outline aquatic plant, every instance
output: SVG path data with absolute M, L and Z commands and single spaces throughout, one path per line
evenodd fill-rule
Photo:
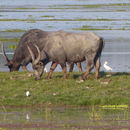
M 8 29 L 4 31 L 1 32 L 25 32 L 27 30 L 17 29 Z
M 0 38 L 0 41 L 3 42 L 19 42 L 19 38 Z

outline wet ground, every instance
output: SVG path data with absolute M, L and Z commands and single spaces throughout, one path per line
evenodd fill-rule
M 1 107 L 0 110 L 0 128 L 46 128 L 46 130 L 52 129 L 57 130 L 64 130 L 68 129 L 68 130 L 72 129 L 77 130 L 77 129 L 81 130 L 86 129 L 101 129 L 99 128 L 106 129 L 129 129 L 130 127 L 130 111 L 129 109 L 121 108 L 110 108 L 112 109 L 107 108 L 89 107 L 80 107 L 76 108 L 72 107 L 54 107 L 56 106 L 51 107 L 41 106 L 36 107 L 38 108 L 23 107 L 25 108 L 11 107 Z

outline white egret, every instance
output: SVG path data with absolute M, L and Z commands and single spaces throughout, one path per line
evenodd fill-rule
M 26 91 L 26 96 L 30 96 L 31 95 L 29 91 Z
M 45 66 L 44 71 L 47 73 L 48 72 L 47 68 Z
M 29 114 L 26 114 L 26 120 L 29 120 L 30 118 Z
M 112 71 L 112 68 L 106 64 L 108 64 L 108 62 L 106 60 L 103 66 L 107 71 Z

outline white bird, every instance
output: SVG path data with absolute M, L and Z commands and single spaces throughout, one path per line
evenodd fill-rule
M 29 114 L 26 114 L 26 120 L 29 120 L 30 118 Z
M 45 66 L 44 71 L 47 73 L 48 72 L 47 68 Z
M 31 95 L 29 91 L 26 91 L 26 96 L 30 96 Z
M 108 62 L 106 60 L 103 66 L 107 71 L 112 71 L 112 68 L 106 64 L 108 64 Z

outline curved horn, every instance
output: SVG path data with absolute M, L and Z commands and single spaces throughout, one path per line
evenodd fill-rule
M 27 45 L 28 50 L 31 56 L 33 63 L 35 60 L 35 58 L 33 53 L 30 47 Z
M 40 50 L 38 46 L 36 45 L 34 45 L 36 48 L 38 52 L 38 54 L 37 58 L 36 58 L 34 63 L 36 64 L 40 61 L 41 55 L 40 54 Z
M 4 46 L 2 42 L 1 46 L 2 48 L 2 53 L 8 64 L 9 60 L 10 61 L 7 56 L 5 52 Z
M 36 48 L 38 52 L 38 56 L 35 60 L 35 57 L 30 47 L 27 45 L 27 47 L 32 58 L 33 64 L 37 64 L 39 61 L 41 57 L 40 52 L 40 50 L 37 45 L 34 45 Z

